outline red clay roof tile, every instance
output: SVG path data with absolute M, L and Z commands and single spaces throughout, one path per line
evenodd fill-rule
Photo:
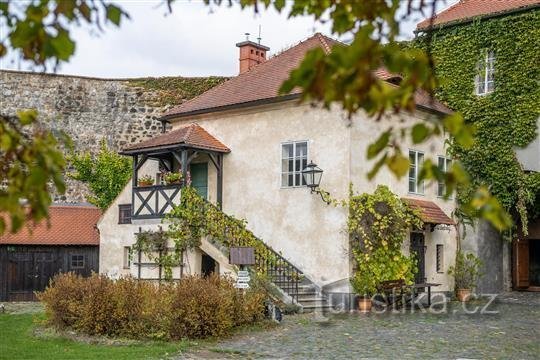
M 131 153 L 136 151 L 158 147 L 168 146 L 183 145 L 195 148 L 209 150 L 219 152 L 230 152 L 230 149 L 209 133 L 203 128 L 197 124 L 193 123 L 183 127 L 154 137 L 150 139 L 128 147 L 123 150 L 123 153 Z
M 462 0 L 457 3 L 442 11 L 435 15 L 433 19 L 433 27 L 439 26 L 452 23 L 466 22 L 471 20 L 475 17 L 479 17 L 489 15 L 503 14 L 517 9 L 524 8 L 535 7 L 540 5 L 540 0 Z M 430 20 L 429 18 L 417 24 L 417 30 L 422 30 L 429 29 L 430 25 Z
M 414 209 L 419 210 L 421 219 L 426 223 L 438 224 L 455 225 L 454 221 L 448 216 L 444 212 L 440 207 L 433 202 L 429 201 L 409 198 L 402 198 L 410 207 Z
M 50 227 L 47 226 L 47 221 L 45 220 L 35 225 L 30 225 L 31 233 L 26 226 L 16 234 L 6 233 L 0 237 L 0 244 L 19 245 L 99 245 L 99 235 L 96 225 L 101 215 L 101 211 L 97 208 L 93 206 L 67 205 L 54 205 L 49 208 L 50 223 Z
M 260 101 L 285 99 L 300 94 L 300 89 L 295 89 L 289 94 L 285 96 L 279 96 L 278 91 L 282 83 L 287 80 L 291 71 L 298 67 L 307 52 L 315 47 L 322 47 L 328 54 L 334 44 L 341 44 L 337 41 L 318 33 L 262 63 L 255 66 L 250 70 L 235 77 L 170 110 L 163 115 L 164 119 L 218 111 L 233 106 L 248 106 Z M 418 105 L 428 109 L 444 113 L 451 113 L 451 110 L 438 101 L 433 99 L 425 93 L 416 95 L 415 99 Z M 382 68 L 374 72 L 384 80 L 391 81 L 397 77 Z

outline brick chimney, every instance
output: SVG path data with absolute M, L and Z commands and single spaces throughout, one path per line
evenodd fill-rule
M 266 61 L 266 52 L 270 50 L 270 48 L 249 40 L 248 40 L 235 44 L 240 49 L 239 60 L 239 72 L 240 74 L 244 73 L 248 71 L 254 66 L 263 62 Z

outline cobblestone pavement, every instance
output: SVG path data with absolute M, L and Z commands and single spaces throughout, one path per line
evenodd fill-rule
M 487 310 L 499 312 L 495 314 L 468 314 L 460 303 L 450 303 L 445 314 L 410 312 L 395 314 L 359 314 L 335 315 L 329 318 L 318 317 L 314 315 L 298 315 L 285 317 L 283 323 L 274 330 L 259 332 L 238 336 L 184 354 L 179 358 L 266 358 L 299 359 L 348 359 L 371 358 L 414 359 L 419 358 L 456 359 L 460 358 L 473 359 L 540 359 L 540 294 L 521 294 L 512 293 L 506 294 L 489 306 Z M 485 305 L 485 301 L 475 301 L 467 305 L 467 309 L 481 308 Z

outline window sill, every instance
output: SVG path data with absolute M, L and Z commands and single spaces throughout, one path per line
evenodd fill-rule
M 411 192 L 409 190 L 408 194 L 410 195 L 425 196 L 425 193 L 421 193 Z

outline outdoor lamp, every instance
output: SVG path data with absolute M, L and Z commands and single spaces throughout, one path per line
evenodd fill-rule
M 329 205 L 330 201 L 325 199 L 322 192 L 319 187 L 323 172 L 323 170 L 316 165 L 313 161 L 309 161 L 311 162 L 301 171 L 306 186 L 310 188 L 311 193 L 316 193 L 320 195 L 324 202 L 328 203 Z

